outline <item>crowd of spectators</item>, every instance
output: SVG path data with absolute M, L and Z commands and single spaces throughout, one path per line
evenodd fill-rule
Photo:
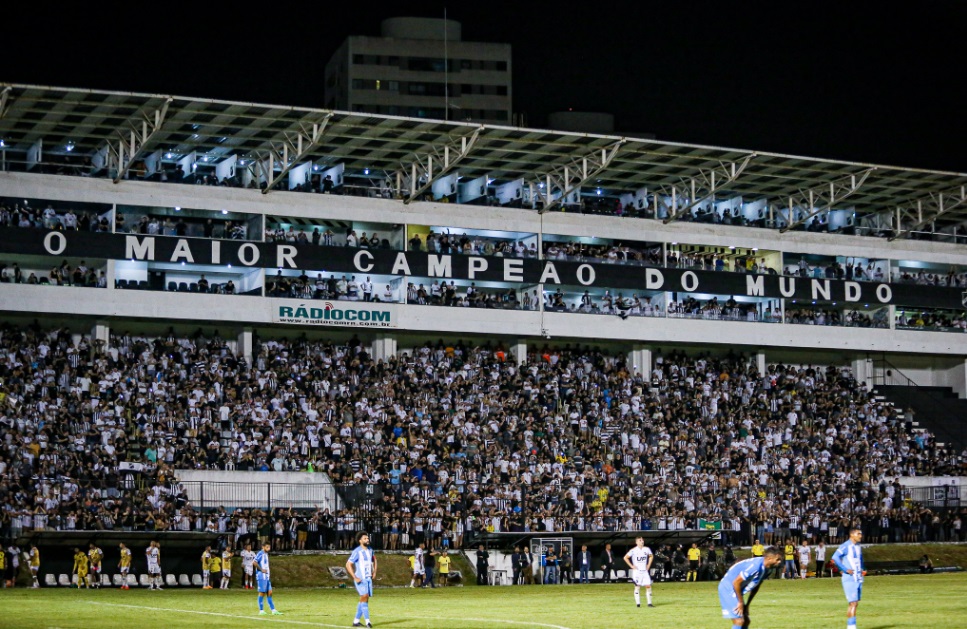
M 967 318 L 963 311 L 959 312 L 947 310 L 934 310 L 932 311 L 899 311 L 896 316 L 896 327 L 905 329 L 945 331 L 967 331 Z
M 219 335 L 112 336 L 107 346 L 59 329 L 4 326 L 0 330 L 0 528 L 8 535 L 30 528 L 216 530 L 232 538 L 269 533 L 280 547 L 348 544 L 354 529 L 367 527 L 383 548 L 407 548 L 417 544 L 462 546 L 465 536 L 484 531 L 541 531 L 691 528 L 699 519 L 720 520 L 736 541 L 747 543 L 756 535 L 770 541 L 812 533 L 835 542 L 858 520 L 874 539 L 945 539 L 955 532 L 953 515 L 926 511 L 904 500 L 895 476 L 963 474 L 964 454 L 936 445 L 929 432 L 913 432 L 890 405 L 878 400 L 844 368 L 773 365 L 760 374 L 748 357 L 656 353 L 652 373 L 637 373 L 623 359 L 589 347 L 532 347 L 521 365 L 500 345 L 437 342 L 377 362 L 357 338 L 343 345 L 299 339 L 256 339 L 252 364 L 245 363 Z M 325 472 L 347 498 L 346 510 L 197 511 L 176 481 L 178 468 Z M 350 504 L 361 486 L 370 499 Z
M 0 282 L 7 283 L 39 285 L 68 286 L 103 288 L 107 287 L 107 280 L 103 269 L 97 269 L 87 266 L 86 261 L 82 260 L 75 266 L 65 260 L 58 266 L 52 267 L 48 274 L 39 274 L 35 271 L 22 269 L 16 261 L 9 266 L 4 262 L 0 262 Z
M 118 212 L 115 219 L 116 233 L 126 233 L 146 235 L 161 235 L 170 236 L 244 240 L 248 238 L 247 227 L 243 222 L 210 218 L 205 219 L 180 216 L 159 216 L 148 214 L 141 215 L 136 221 L 127 217 L 125 213 Z
M 786 323 L 813 325 L 878 328 L 887 328 L 889 324 L 884 310 L 878 310 L 871 314 L 866 312 L 853 310 L 824 308 L 803 308 L 787 308 L 785 313 Z
M 64 211 L 58 211 L 49 203 L 43 208 L 31 207 L 27 204 L 14 203 L 10 206 L 0 203 L 0 227 L 40 228 L 61 231 L 83 231 L 106 232 L 111 231 L 111 225 L 106 215 L 100 215 L 92 211 L 74 211 L 71 207 Z

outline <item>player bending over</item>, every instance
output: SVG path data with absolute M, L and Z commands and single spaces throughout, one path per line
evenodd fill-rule
M 723 617 L 732 621 L 733 626 L 747 628 L 750 622 L 749 608 L 767 572 L 783 562 L 783 552 L 774 547 L 765 550 L 762 557 L 755 557 L 737 562 L 732 566 L 721 580 L 718 587 L 718 591 Z M 743 598 L 747 593 L 748 599 Z
M 652 600 L 652 582 L 650 571 L 654 556 L 650 548 L 644 545 L 644 538 L 640 536 L 636 538 L 636 545 L 624 557 L 625 563 L 632 569 L 631 573 L 634 584 L 634 598 L 637 607 L 641 607 L 640 594 L 640 588 L 645 587 L 648 607 L 654 607 Z

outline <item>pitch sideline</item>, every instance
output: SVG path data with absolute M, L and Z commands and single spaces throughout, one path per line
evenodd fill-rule
M 135 605 L 91 601 L 90 604 L 105 606 L 154 611 L 204 615 L 262 622 L 270 622 L 292 624 L 320 627 L 329 627 L 337 629 L 345 629 L 346 624 L 331 624 L 306 621 L 292 620 L 274 617 L 258 617 L 247 615 L 238 615 L 216 612 Z M 534 622 L 499 619 L 477 618 L 454 618 L 450 620 L 512 625 L 521 625 L 537 627 L 543 627 L 549 629 L 571 629 L 561 625 Z M 413 620 L 426 620 L 431 618 L 425 617 L 412 617 Z

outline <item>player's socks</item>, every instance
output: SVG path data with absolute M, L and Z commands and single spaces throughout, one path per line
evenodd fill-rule
M 271 595 L 270 594 L 267 598 L 269 606 L 271 610 L 275 610 L 274 605 L 274 603 Z
M 651 588 L 646 588 L 645 593 L 646 591 L 646 597 L 647 603 L 650 607 L 652 604 L 652 593 Z
M 639 588 L 636 587 L 634 591 L 634 597 L 636 605 L 640 607 L 640 592 Z
M 369 614 L 368 602 L 362 602 L 364 603 L 360 603 L 363 616 L 367 623 L 370 621 Z
M 362 614 L 362 607 L 363 603 L 359 602 L 357 605 L 357 609 L 355 617 L 355 621 L 357 621 L 361 618 Z
M 264 605 L 263 596 L 260 594 L 258 597 L 258 603 L 259 609 L 260 611 L 264 611 Z
M 847 629 L 855 629 L 857 625 L 856 617 L 855 616 L 847 619 Z

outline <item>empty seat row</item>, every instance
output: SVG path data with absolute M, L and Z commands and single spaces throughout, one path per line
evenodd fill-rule
M 173 574 L 166 574 L 163 579 L 166 587 L 202 587 L 202 576 L 198 574 L 189 575 L 183 574 L 177 576 Z M 68 587 L 77 584 L 78 579 L 76 574 L 64 574 L 56 575 L 48 572 L 45 576 L 45 585 L 49 587 Z M 118 574 L 111 575 L 101 574 L 101 587 L 120 587 L 125 584 L 124 575 Z M 127 574 L 127 583 L 128 587 L 148 587 L 150 583 L 148 574 Z

